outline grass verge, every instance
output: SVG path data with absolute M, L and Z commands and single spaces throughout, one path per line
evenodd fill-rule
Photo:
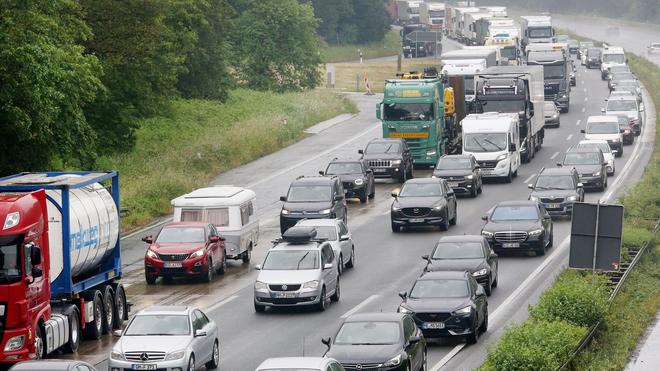
M 390 61 L 369 61 L 362 64 L 349 62 L 345 63 L 335 63 L 335 87 L 342 90 L 364 92 L 364 78 L 367 77 L 370 83 L 373 92 L 382 93 L 384 89 L 385 79 L 391 79 L 396 78 L 397 69 L 396 62 Z M 423 71 L 424 67 L 429 66 L 434 66 L 439 67 L 439 59 L 433 58 L 421 58 L 417 59 L 402 59 L 402 71 Z
M 226 103 L 202 100 L 180 100 L 173 102 L 171 114 L 142 121 L 136 133 L 136 146 L 132 152 L 99 158 L 99 168 L 115 169 L 119 171 L 122 185 L 121 191 L 122 205 L 130 211 L 122 220 L 122 226 L 129 229 L 149 222 L 155 217 L 171 212 L 170 200 L 179 195 L 208 184 L 218 174 L 278 150 L 302 138 L 304 129 L 317 123 L 345 112 L 356 112 L 358 108 L 346 98 L 324 90 L 317 90 L 298 93 L 277 94 L 236 89 Z
M 355 61 L 359 60 L 359 54 L 358 49 L 362 51 L 363 55 L 363 59 L 370 59 L 396 55 L 401 52 L 401 37 L 398 29 L 391 29 L 385 36 L 382 41 L 365 44 L 335 45 L 328 45 L 326 42 L 321 48 L 321 56 L 323 61 L 327 63 Z

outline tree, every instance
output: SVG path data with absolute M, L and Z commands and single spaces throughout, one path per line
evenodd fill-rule
M 353 0 L 354 5 L 354 22 L 357 28 L 356 41 L 359 43 L 365 43 L 382 40 L 390 28 L 390 19 L 389 15 L 386 11 L 385 4 L 386 0 Z
M 321 62 L 316 31 L 318 22 L 314 16 L 312 7 L 307 4 L 301 4 L 294 0 L 271 0 L 266 2 L 257 0 L 252 0 L 248 8 L 238 17 L 234 31 L 235 46 L 241 52 L 237 55 L 235 67 L 239 83 L 250 88 L 275 91 L 298 90 L 315 87 L 321 82 L 318 66 Z
M 86 166 L 93 161 L 96 136 L 86 119 L 83 110 L 95 97 L 102 86 L 99 77 L 102 71 L 96 56 L 87 55 L 79 44 L 90 36 L 90 31 L 81 18 L 80 8 L 75 0 L 52 0 L 46 1 L 4 0 L 0 9 L 0 98 L 0 124 L 2 128 L 0 143 L 3 153 L 0 159 L 0 172 L 6 174 L 11 172 L 49 169 L 56 156 L 66 165 Z
M 344 44 L 352 42 L 356 39 L 357 29 L 353 23 L 354 12 L 353 5 L 353 0 L 312 0 L 312 3 L 315 15 L 320 21 L 318 29 L 318 34 L 331 44 Z

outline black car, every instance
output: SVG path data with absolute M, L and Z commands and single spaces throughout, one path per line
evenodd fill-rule
M 375 195 L 375 182 L 373 172 L 368 166 L 365 161 L 361 159 L 355 160 L 342 160 L 334 158 L 328 165 L 325 171 L 319 171 L 320 175 L 331 176 L 338 176 L 341 180 L 345 196 L 348 198 L 358 197 L 362 203 L 367 202 L 367 198 L 373 198 Z
M 427 370 L 427 344 L 422 332 L 416 325 L 412 317 L 402 313 L 381 313 L 372 313 L 354 314 L 345 318 L 333 339 L 324 339 L 323 343 L 330 347 L 326 355 L 340 362 L 346 371 L 376 370 L 381 371 L 418 371 Z
M 480 235 L 463 235 L 459 236 L 446 236 L 441 238 L 436 245 L 430 255 L 425 255 L 421 257 L 428 262 L 423 272 L 440 271 L 466 271 L 470 272 L 477 282 L 483 286 L 487 295 L 491 296 L 492 288 L 497 286 L 498 278 L 498 257 L 484 237 Z
M 403 139 L 393 138 L 386 138 L 384 139 L 374 139 L 369 142 L 364 151 L 359 149 L 358 153 L 362 154 L 362 157 L 373 171 L 376 178 L 391 178 L 396 179 L 403 183 L 408 179 L 414 178 L 413 161 L 412 156 L 406 143 Z
M 571 167 L 563 167 L 561 168 L 543 168 L 534 182 L 527 186 L 532 190 L 529 196 L 529 200 L 533 201 L 540 202 L 550 215 L 567 216 L 572 215 L 573 207 L 574 202 L 584 202 L 584 191 L 582 183 L 579 180 L 579 175 L 576 169 Z
M 432 177 L 445 179 L 453 190 L 457 193 L 468 194 L 472 197 L 476 197 L 478 193 L 482 193 L 482 181 L 481 172 L 474 156 L 470 154 L 468 155 L 460 154 L 462 155 L 443 155 L 438 161 L 433 172 Z
M 340 178 L 335 176 L 329 177 L 303 177 L 301 176 L 292 182 L 286 196 L 281 196 L 280 200 L 284 202 L 280 215 L 280 228 L 282 233 L 302 219 L 342 219 L 345 223 L 347 220 L 347 207 L 342 184 Z
M 577 54 L 579 49 L 579 44 L 577 40 L 573 39 L 569 39 L 568 41 L 568 45 L 569 53 L 572 54 Z
M 600 68 L 601 63 L 602 51 L 600 48 L 588 48 L 586 54 L 586 58 L 585 63 L 586 67 L 590 69 L 593 68 Z
M 631 122 L 627 115 L 617 115 L 619 125 L 619 129 L 622 131 L 623 141 L 623 145 L 631 145 L 634 143 L 634 139 L 637 131 L 642 131 L 635 128 L 639 126 L 637 122 Z
M 481 233 L 488 241 L 495 252 L 508 251 L 532 251 L 539 255 L 545 255 L 546 248 L 553 247 L 553 225 L 551 217 L 540 203 L 533 201 L 504 201 L 496 205 L 490 214 L 485 215 L 481 218 L 486 221 Z
M 488 323 L 488 305 L 485 291 L 469 273 L 464 271 L 427 272 L 418 278 L 409 292 L 403 292 L 399 294 L 403 300 L 399 307 L 398 311 L 412 316 L 426 338 L 449 337 L 459 336 L 464 337 L 469 344 L 477 343 L 480 333 L 487 331 Z
M 579 147 L 575 146 L 568 149 L 562 161 L 556 165 L 563 166 L 572 167 L 576 169 L 579 175 L 579 180 L 585 188 L 594 188 L 603 191 L 607 186 L 607 163 L 600 149 L 593 147 Z
M 448 185 L 444 179 L 434 178 L 419 178 L 406 181 L 402 187 L 400 193 L 392 192 L 392 195 L 395 199 L 391 207 L 391 227 L 393 232 L 399 232 L 402 227 L 407 227 L 429 225 L 439 225 L 442 230 L 448 230 L 450 225 L 455 225 L 457 220 L 457 205 L 455 193 Z

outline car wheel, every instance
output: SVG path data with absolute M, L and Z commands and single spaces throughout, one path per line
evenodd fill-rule
M 620 147 L 619 145 L 619 150 L 616 155 L 616 157 L 622 157 L 623 153 L 623 145 L 621 145 Z
M 408 176 L 408 179 L 413 179 L 414 177 L 414 165 L 413 167 L 411 164 L 410 169 Z
M 251 259 L 251 254 L 253 246 L 250 244 L 247 250 L 243 252 L 241 257 L 244 264 L 245 263 L 249 263 Z
M 344 264 L 343 256 L 341 253 L 338 260 L 338 275 L 342 275 L 343 274 L 343 270 Z
M 255 312 L 260 313 L 266 312 L 265 311 L 265 305 L 257 304 L 255 301 L 254 306 Z
M 400 175 L 399 176 L 399 182 L 404 184 L 407 179 L 407 172 L 404 166 L 404 168 L 400 169 L 402 170 Z
M 448 210 L 446 210 L 444 215 L 442 224 L 440 225 L 440 229 L 443 231 L 447 231 L 449 228 L 450 223 L 449 221 Z
M 542 246 L 537 250 L 535 252 L 537 256 L 541 256 L 545 255 L 546 249 L 545 245 L 542 240 L 540 244 Z
M 477 191 L 480 195 L 483 191 L 483 184 L 481 180 L 479 183 L 479 187 Z
M 145 280 L 148 285 L 153 285 L 156 283 L 157 277 L 157 276 L 150 275 L 145 272 Z
M 375 196 L 375 183 L 376 182 L 372 181 L 371 186 L 371 191 L 368 196 L 369 198 L 373 199 Z
M 475 182 L 477 181 L 473 182 L 471 191 L 470 192 L 470 197 L 475 198 L 476 198 L 478 193 L 477 182 Z
M 219 365 L 219 349 L 218 340 L 216 339 L 213 346 L 212 355 L 211 360 L 205 364 L 207 370 L 208 369 L 216 369 Z
M 394 233 L 396 233 L 400 232 L 401 228 L 401 226 L 397 225 L 392 222 L 391 224 L 391 228 Z
M 360 202 L 362 203 L 366 203 L 368 198 L 367 189 L 365 188 L 362 192 L 359 197 Z
M 190 358 L 189 359 L 187 371 L 195 371 L 196 369 L 194 354 L 191 354 Z
M 470 335 L 467 336 L 467 343 L 470 344 L 475 344 L 478 342 L 479 336 L 479 327 L 475 327 Z
M 227 253 L 223 252 L 222 262 L 221 263 L 217 270 L 217 273 L 221 275 L 223 275 L 226 273 L 227 265 L 227 261 L 226 254 Z
M 428 364 L 427 353 L 427 349 L 424 349 L 422 363 L 420 367 L 420 371 L 424 371 L 428 370 Z
M 349 268 L 353 268 L 355 265 L 355 256 L 354 245 L 351 250 L 351 255 L 349 260 L 346 264 L 346 267 Z
M 487 284 L 484 286 L 484 290 L 487 296 L 491 296 L 492 292 L 492 285 L 490 276 L 489 275 Z
M 511 183 L 513 178 L 512 173 L 510 168 L 509 171 L 509 172 L 506 178 L 505 177 L 505 182 L 507 183 Z
M 553 234 L 551 229 L 551 233 L 549 239 L 548 246 L 549 248 L 553 247 Z
M 208 266 L 206 272 L 203 273 L 202 280 L 203 282 L 208 283 L 212 281 L 213 275 L 213 271 L 214 271 L 212 263 L 212 260 L 209 256 L 208 261 Z
M 451 220 L 450 218 L 449 224 L 452 225 L 456 225 L 457 221 L 457 208 L 455 204 L 455 209 L 454 216 Z
M 322 312 L 325 311 L 326 307 L 326 291 L 325 287 L 323 287 L 319 298 L 319 302 L 317 305 L 317 307 L 318 311 Z
M 492 283 L 492 287 L 495 288 L 498 286 L 498 278 L 497 271 L 494 279 Z
M 488 326 L 488 313 L 486 312 L 484 319 L 482 323 L 479 328 L 479 331 L 483 333 L 487 332 Z
M 337 280 L 335 292 L 331 297 L 331 301 L 333 302 L 337 302 L 339 301 L 341 292 L 340 287 L 340 281 L 338 276 Z

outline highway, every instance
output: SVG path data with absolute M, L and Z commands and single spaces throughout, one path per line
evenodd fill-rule
M 257 314 L 253 310 L 253 284 L 257 273 L 251 266 L 261 263 L 271 240 L 279 235 L 279 196 L 285 194 L 291 181 L 299 175 L 315 175 L 334 157 L 355 157 L 371 138 L 381 137 L 380 125 L 374 114 L 374 106 L 383 96 L 350 95 L 361 111 L 358 115 L 282 150 L 219 176 L 213 184 L 230 184 L 249 187 L 258 193 L 257 210 L 261 220 L 262 239 L 249 266 L 231 261 L 227 275 L 216 278 L 211 284 L 180 282 L 147 286 L 144 282 L 141 259 L 146 247 L 139 238 L 156 232 L 157 227 L 133 235 L 123 240 L 124 262 L 130 262 L 125 280 L 129 285 L 128 292 L 134 311 L 153 304 L 180 304 L 200 306 L 220 326 L 220 369 L 233 371 L 252 370 L 267 357 L 323 354 L 325 348 L 319 340 L 323 337 L 333 336 L 341 319 L 351 313 L 375 311 L 395 311 L 401 301 L 396 293 L 408 289 L 423 267 L 421 255 L 428 253 L 440 236 L 451 234 L 478 234 L 483 224 L 481 216 L 498 201 L 526 199 L 529 192 L 527 185 L 542 168 L 555 166 L 567 148 L 579 141 L 587 116 L 599 114 L 607 94 L 607 87 L 598 70 L 585 70 L 578 62 L 577 85 L 571 92 L 571 112 L 561 115 L 561 128 L 547 129 L 544 146 L 531 163 L 523 165 L 512 184 L 493 182 L 485 184 L 483 194 L 474 199 L 461 197 L 458 202 L 458 223 L 447 232 L 431 229 L 393 234 L 390 229 L 389 209 L 392 201 L 389 193 L 400 185 L 384 181 L 378 182 L 376 198 L 363 205 L 353 199 L 349 204 L 349 224 L 356 247 L 356 267 L 345 271 L 341 279 L 341 300 L 321 313 L 309 310 L 280 310 Z M 553 225 L 555 246 L 544 256 L 500 256 L 499 285 L 489 298 L 490 328 L 477 345 L 463 347 L 461 341 L 443 341 L 429 345 L 429 370 L 444 368 L 454 370 L 471 369 L 480 365 L 486 354 L 485 345 L 494 342 L 511 322 L 526 318 L 528 304 L 533 303 L 567 259 L 570 221 L 560 220 Z M 613 201 L 615 190 L 639 176 L 648 157 L 653 141 L 651 120 L 647 119 L 643 134 L 616 159 L 617 174 L 609 179 L 609 187 L 604 193 L 588 192 L 587 201 Z M 106 336 L 101 342 L 83 342 L 77 356 L 105 369 L 112 339 Z M 430 176 L 430 171 L 416 171 L 416 176 Z M 655 114 L 648 103 L 646 115 Z

